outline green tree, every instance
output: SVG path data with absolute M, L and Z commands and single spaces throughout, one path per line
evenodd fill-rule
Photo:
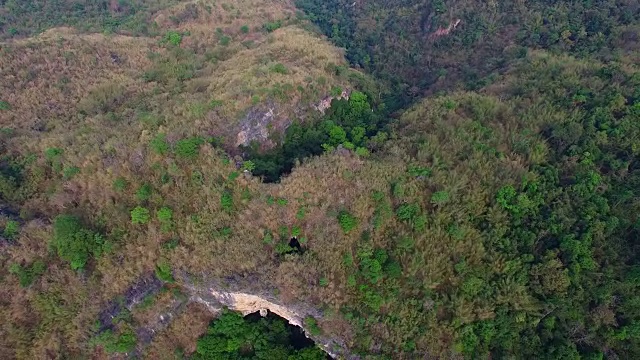
M 103 252 L 104 239 L 101 235 L 83 227 L 79 218 L 72 215 L 58 215 L 54 220 L 53 228 L 54 232 L 52 242 L 52 246 L 56 249 L 59 256 L 64 260 L 69 262 L 72 269 L 76 270 L 84 268 L 91 255 L 99 256 Z
M 326 358 L 326 354 L 316 347 L 305 347 L 296 351 L 290 341 L 291 330 L 286 325 L 284 319 L 278 318 L 262 318 L 256 321 L 245 319 L 237 313 L 226 310 L 212 322 L 206 334 L 198 340 L 194 359 L 243 359 L 247 358 L 254 359 L 293 359 L 318 360 Z
M 330 140 L 329 144 L 333 146 L 336 146 L 341 144 L 347 141 L 347 136 L 346 132 L 341 126 L 335 125 L 334 125 L 329 132 Z

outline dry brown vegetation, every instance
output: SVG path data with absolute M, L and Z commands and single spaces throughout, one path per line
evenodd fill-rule
M 54 28 L 32 38 L 2 43 L 0 51 L 0 93 L 11 109 L 0 113 L 0 127 L 12 133 L 2 137 L 2 149 L 13 158 L 35 157 L 28 167 L 29 179 L 22 190 L 19 210 L 27 222 L 22 224 L 17 246 L 3 247 L 3 319 L 14 319 L 3 323 L 3 358 L 44 358 L 46 353 L 76 355 L 87 352 L 91 329 L 101 307 L 127 289 L 140 275 L 155 269 L 160 260 L 170 259 L 175 269 L 206 270 L 217 275 L 252 271 L 271 257 L 254 245 L 234 246 L 235 241 L 222 238 L 208 241 L 226 227 L 233 227 L 233 238 L 254 238 L 260 229 L 238 227 L 233 215 L 221 210 L 220 197 L 225 187 L 233 187 L 236 206 L 243 204 L 242 191 L 257 194 L 264 192 L 257 179 L 224 181 L 236 169 L 221 150 L 205 147 L 197 161 L 167 158 L 150 151 L 148 143 L 160 133 L 166 134 L 170 147 L 187 136 L 218 137 L 222 143 L 234 145 L 242 118 L 249 108 L 273 108 L 278 113 L 269 129 L 277 133 L 296 117 L 302 117 L 334 87 L 350 88 L 349 79 L 335 75 L 334 67 L 346 64 L 340 50 L 301 27 L 305 24 L 295 19 L 293 8 L 287 1 L 242 1 L 221 3 L 205 1 L 181 4 L 155 14 L 159 36 L 155 38 L 81 33 L 71 28 Z M 114 252 L 96 259 L 84 275 L 78 275 L 62 262 L 52 261 L 48 243 L 52 232 L 50 222 L 59 213 L 73 213 L 109 232 L 106 236 L 117 244 Z M 138 204 L 133 194 L 144 182 L 153 185 L 153 196 L 143 203 L 155 213 L 155 205 L 173 208 L 175 230 L 166 234 L 156 221 L 144 226 L 130 226 L 129 211 Z M 46 274 L 33 286 L 23 290 L 7 269 L 13 262 L 27 266 L 40 259 L 46 259 Z M 162 250 L 163 243 L 179 237 L 181 246 L 174 251 Z M 181 41 L 177 47 L 166 42 L 165 34 L 178 33 Z M 271 32 L 264 30 L 264 24 L 280 21 L 281 26 Z M 45 156 L 46 150 L 61 149 L 53 162 Z M 127 187 L 119 191 L 113 187 L 116 179 L 125 179 Z M 193 352 L 193 336 L 189 347 L 186 340 L 178 342 Z M 69 178 L 62 174 L 69 168 L 77 168 Z M 170 177 L 169 183 L 162 183 L 162 175 Z M 205 179 L 194 187 L 194 178 Z
M 267 184 L 239 168 L 232 158 L 240 131 L 271 110 L 276 115 L 256 129 L 272 136 L 263 142 L 275 145 L 279 133 L 293 120 L 313 117 L 313 105 L 333 92 L 355 86 L 357 70 L 347 70 L 342 51 L 310 31 L 288 1 L 187 1 L 154 14 L 158 37 L 87 34 L 68 28 L 52 29 L 36 37 L 2 43 L 0 53 L 0 241 L 0 358 L 109 358 L 101 326 L 120 333 L 146 326 L 160 329 L 146 347 L 139 345 L 138 354 L 149 359 L 173 358 L 176 351 L 192 354 L 212 315 L 205 307 L 193 303 L 176 310 L 187 298 L 179 289 L 188 281 L 195 287 L 217 282 L 227 290 L 273 294 L 284 305 L 304 304 L 322 314 L 317 320 L 323 335 L 342 339 L 349 349 L 396 358 L 490 356 L 494 350 L 516 358 L 539 345 L 550 358 L 563 351 L 577 355 L 577 344 L 588 343 L 588 351 L 634 351 L 634 339 L 624 327 L 636 318 L 633 300 L 621 305 L 635 290 L 634 285 L 607 279 L 594 264 L 620 275 L 626 258 L 605 240 L 637 231 L 631 217 L 640 206 L 633 196 L 638 153 L 637 108 L 637 69 L 628 59 L 619 67 L 532 51 L 482 93 L 461 92 L 428 99 L 405 112 L 391 128 L 390 139 L 370 154 L 360 155 L 341 147 L 305 161 L 279 183 Z M 75 271 L 58 243 L 57 219 L 70 214 L 83 227 L 72 235 L 96 247 Z M 125 311 L 125 295 L 138 280 L 152 273 L 170 285 Z M 557 243 L 575 237 L 573 225 L 595 240 L 586 252 L 575 242 Z M 120 311 L 111 324 L 101 323 L 104 310 L 115 303 Z M 167 328 L 158 325 L 158 314 L 176 312 Z M 590 127 L 596 110 L 605 120 L 597 131 Z M 295 236 L 303 246 L 298 253 L 286 244 Z M 631 184 L 621 196 L 605 191 Z M 548 223 L 565 238 L 558 240 L 549 235 Z M 603 288 L 598 305 L 589 301 Z M 584 226 L 579 216 L 597 219 Z M 616 156 L 581 159 L 611 153 Z

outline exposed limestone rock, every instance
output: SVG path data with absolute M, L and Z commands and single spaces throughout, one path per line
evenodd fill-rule
M 222 304 L 233 310 L 240 312 L 245 316 L 255 312 L 260 312 L 268 310 L 277 315 L 288 320 L 290 324 L 297 326 L 303 327 L 303 317 L 291 309 L 266 300 L 258 296 L 244 293 L 224 292 L 213 290 L 211 290 L 211 294 Z
M 191 297 L 191 301 L 199 302 L 205 305 L 212 313 L 217 314 L 225 307 L 231 310 L 240 312 L 245 316 L 252 313 L 259 312 L 262 316 L 266 316 L 269 311 L 287 320 L 291 324 L 297 326 L 305 330 L 305 335 L 310 338 L 328 354 L 336 359 L 355 359 L 347 355 L 345 345 L 336 340 L 320 336 L 310 336 L 304 327 L 304 317 L 311 315 L 318 315 L 304 312 L 299 309 L 278 304 L 272 299 L 267 300 L 266 298 L 256 295 L 240 292 L 230 292 L 218 290 L 210 288 L 205 294 L 201 288 L 190 288 L 195 294 Z
M 266 111 L 262 109 L 255 108 L 250 111 L 242 122 L 241 125 L 241 131 L 237 134 L 235 146 L 248 146 L 252 141 L 256 141 L 260 143 L 264 143 L 268 140 L 269 134 L 268 126 L 273 122 L 276 116 L 275 110 L 276 110 L 275 106 L 269 106 Z
M 350 93 L 345 90 L 338 96 L 328 96 L 321 100 L 318 104 L 314 105 L 314 108 L 323 114 L 324 114 L 327 109 L 330 108 L 332 100 L 337 99 L 337 100 L 344 99 L 349 99 L 349 94 Z

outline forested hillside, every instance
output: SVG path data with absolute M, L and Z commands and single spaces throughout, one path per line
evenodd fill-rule
M 640 4 L 631 0 L 482 2 L 450 1 L 235 0 L 224 2 L 141 1 L 49 2 L 0 0 L 0 270 L 0 358 L 295 359 L 324 359 L 327 355 L 277 319 L 217 310 L 207 294 L 228 291 L 255 295 L 300 313 L 305 332 L 334 355 L 350 359 L 640 359 Z
M 516 60 L 524 56 L 528 48 L 548 50 L 555 53 L 568 53 L 578 57 L 624 61 L 623 54 L 638 50 L 638 36 L 640 17 L 640 4 L 633 0 L 555 1 L 536 0 L 520 1 L 416 0 L 395 1 L 373 0 L 353 1 L 349 0 L 296 0 L 296 5 L 305 11 L 327 36 L 338 45 L 347 49 L 347 58 L 353 63 L 366 69 L 393 86 L 400 93 L 395 96 L 399 106 L 440 89 L 463 88 L 477 90 L 493 81 L 497 73 L 504 71 Z

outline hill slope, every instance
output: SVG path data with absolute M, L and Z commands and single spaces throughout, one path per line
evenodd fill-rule
M 309 334 L 345 345 L 340 353 L 374 359 L 457 358 L 638 358 L 640 321 L 638 251 L 640 196 L 640 86 L 634 41 L 618 46 L 624 31 L 635 31 L 637 6 L 622 2 L 609 33 L 595 29 L 577 42 L 574 56 L 558 41 L 535 51 L 525 39 L 488 82 L 479 82 L 467 89 L 422 99 L 392 122 L 385 112 L 395 107 L 366 75 L 348 68 L 339 50 L 308 30 L 308 25 L 287 1 L 185 2 L 149 14 L 157 32 L 141 36 L 91 34 L 68 28 L 54 28 L 34 37 L 4 42 L 0 62 L 0 227 L 1 231 L 0 352 L 3 358 L 100 357 L 134 355 L 149 357 L 193 355 L 211 317 L 204 295 L 212 289 L 253 294 L 313 315 L 303 320 Z M 491 45 L 489 52 L 514 39 L 502 27 L 518 4 L 496 5 L 472 15 L 473 7 L 448 4 L 462 32 L 473 18 L 497 31 L 467 44 L 457 28 L 429 45 L 410 41 L 415 34 L 386 32 L 367 67 L 374 75 L 397 74 L 408 84 L 433 89 L 421 61 L 394 63 L 396 57 L 413 59 L 405 51 L 389 51 L 389 44 L 412 44 L 417 55 L 434 46 L 433 65 L 446 60 L 440 42 L 453 41 L 449 54 L 480 76 L 497 68 L 476 66 L 483 52 L 468 60 L 461 56 Z M 339 6 L 322 10 L 333 18 L 341 8 L 347 16 L 387 17 L 375 2 L 357 2 L 353 11 Z M 274 184 L 250 174 L 282 165 L 283 158 L 294 171 Z M 413 3 L 388 5 L 409 23 L 417 19 Z M 352 89 L 358 89 L 320 114 L 313 106 Z M 533 2 L 532 13 L 514 20 L 522 28 L 534 23 L 543 2 Z M 611 8 L 579 11 L 578 28 Z M 359 29 L 346 43 L 351 61 L 364 33 Z M 439 77 L 443 89 L 458 86 L 449 76 Z M 230 157 L 241 152 L 255 157 L 253 162 Z M 604 43 L 597 43 L 598 33 L 608 34 Z M 428 15 L 425 25 L 439 23 Z

